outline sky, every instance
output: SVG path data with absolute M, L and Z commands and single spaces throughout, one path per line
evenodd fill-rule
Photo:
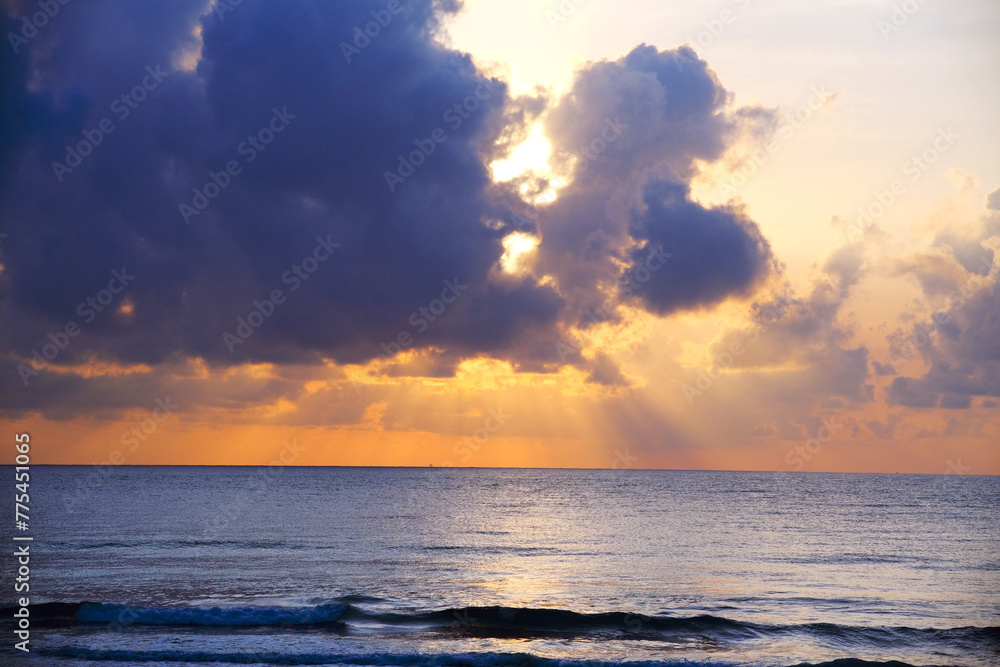
M 34 463 L 154 464 L 483 466 L 1000 474 L 1000 173 L 999 6 L 992 1 L 724 0 L 672 4 L 647 0 L 374 0 L 220 0 L 48 2 L 3 0 L 0 61 L 0 413 L 6 433 L 30 432 Z

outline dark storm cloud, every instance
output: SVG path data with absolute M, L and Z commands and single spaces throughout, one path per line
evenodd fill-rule
M 771 250 L 756 224 L 736 205 L 709 208 L 690 200 L 689 182 L 696 173 L 696 160 L 717 160 L 741 133 L 768 126 L 773 112 L 757 108 L 732 108 L 729 95 L 712 71 L 688 46 L 665 52 L 643 44 L 618 60 L 596 62 L 579 71 L 570 92 L 552 109 L 546 121 L 555 161 L 571 180 L 555 202 L 543 209 L 540 224 L 545 239 L 540 251 L 540 270 L 558 276 L 560 287 L 580 318 L 604 298 L 597 290 L 601 285 L 630 283 L 622 296 L 635 297 L 642 306 L 657 314 L 711 306 L 731 296 L 747 295 L 774 269 Z M 651 253 L 658 249 L 673 256 L 655 271 L 646 265 Z M 647 275 L 641 286 L 628 279 L 638 273 Z
M 287 364 L 276 365 L 263 374 L 251 372 L 213 373 L 206 377 L 195 364 L 185 362 L 176 364 L 168 363 L 138 372 L 85 377 L 72 373 L 47 372 L 32 379 L 29 391 L 19 383 L 0 382 L 0 403 L 7 418 L 16 419 L 38 414 L 47 419 L 66 420 L 84 416 L 100 420 L 120 418 L 122 411 L 151 409 L 158 399 L 177 405 L 173 411 L 182 419 L 224 420 L 228 423 L 260 423 L 260 413 L 245 413 L 247 406 L 265 406 L 294 401 L 296 413 L 264 418 L 267 423 L 293 423 L 303 425 L 330 425 L 358 423 L 367 404 L 384 397 L 389 388 L 382 386 L 367 386 L 356 392 L 343 374 L 331 373 L 329 367 Z M 8 357 L 0 359 L 0 372 L 12 377 L 17 377 L 16 361 Z M 325 386 L 322 391 L 310 392 L 303 388 L 310 381 L 322 382 Z
M 399 4 L 355 0 L 335 3 L 246 1 L 213 6 L 205 0 L 153 3 L 97 1 L 69 3 L 22 50 L 0 49 L 3 94 L 0 166 L 0 220 L 7 237 L 0 249 L 3 384 L 26 393 L 3 403 L 18 411 L 55 403 L 38 397 L 46 389 L 68 406 L 70 396 L 92 392 L 93 402 L 124 408 L 142 401 L 129 395 L 172 385 L 168 375 L 138 378 L 27 377 L 17 370 L 25 358 L 57 366 L 95 359 L 168 367 L 195 356 L 222 366 L 252 362 L 300 364 L 363 362 L 399 350 L 426 350 L 431 361 L 389 373 L 449 375 L 463 358 L 483 353 L 508 360 L 517 371 L 554 371 L 562 362 L 580 365 L 594 382 L 613 386 L 627 382 L 608 357 L 558 353 L 565 329 L 607 299 L 632 300 L 657 314 L 700 308 L 749 293 L 775 268 L 770 249 L 754 222 L 736 205 L 708 208 L 691 201 L 689 190 L 697 160 L 715 161 L 739 137 L 769 125 L 773 113 L 757 108 L 735 108 L 713 72 L 686 47 L 670 52 L 643 45 L 619 60 L 594 63 L 579 71 L 573 89 L 545 118 L 557 166 L 570 177 L 558 200 L 525 219 L 526 206 L 510 186 L 494 185 L 487 165 L 521 140 L 549 103 L 543 96 L 512 98 L 504 82 L 484 75 L 468 56 L 436 42 L 442 16 L 460 4 L 420 0 Z M 544 234 L 535 276 L 496 277 L 503 238 L 513 230 Z M 2 18 L 5 35 L 32 6 L 9 4 Z M 246 399 L 267 401 L 277 390 Z
M 690 200 L 688 187 L 682 184 L 660 180 L 651 180 L 643 186 L 644 211 L 632 213 L 631 235 L 647 244 L 631 251 L 632 270 L 638 270 L 643 264 L 649 247 L 660 247 L 673 255 L 638 294 L 645 306 L 651 311 L 659 314 L 714 305 L 731 296 L 749 294 L 773 267 L 770 246 L 755 223 L 746 216 L 740 208 L 733 206 L 707 208 Z
M 455 354 L 489 352 L 502 356 L 521 332 L 551 327 L 562 306 L 554 290 L 527 279 L 501 284 L 488 279 L 503 250 L 509 212 L 490 197 L 489 155 L 537 109 L 538 102 L 511 99 L 504 83 L 479 73 L 468 55 L 442 47 L 435 40 L 442 4 L 416 0 L 387 15 L 385 2 L 244 2 L 221 15 L 202 1 L 166 3 L 69 3 L 19 54 L 4 48 L 2 231 L 4 346 L 6 353 L 27 357 L 73 320 L 82 328 L 52 363 L 96 357 L 152 364 L 197 355 L 220 365 L 255 361 L 366 360 L 382 354 L 380 343 L 410 332 L 415 347 L 444 346 Z M 231 353 L 221 339 L 278 288 L 285 300 Z M 136 276 L 127 289 L 85 322 L 77 305 L 100 294 L 115 269 Z M 198 45 L 198 25 L 204 45 L 196 72 L 177 68 Z M 341 244 L 320 263 L 307 259 L 322 241 Z M 446 280 L 464 286 L 440 313 Z M 364 41 L 353 29 L 377 19 L 376 36 Z M 400 169 L 401 159 L 416 164 L 415 150 L 424 155 L 411 175 Z M 79 163 L 66 151 L 90 141 Z M 391 192 L 385 173 L 407 173 Z M 5 35 L 16 19 L 3 16 Z M 355 54 L 341 44 L 363 45 Z

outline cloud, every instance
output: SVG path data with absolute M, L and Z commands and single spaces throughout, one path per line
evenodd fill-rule
M 729 95 L 707 63 L 688 46 L 662 51 L 652 46 L 642 44 L 617 61 L 603 60 L 591 63 L 577 72 L 571 90 L 552 110 L 547 119 L 547 133 L 553 143 L 556 162 L 565 165 L 578 183 L 606 180 L 615 176 L 623 177 L 665 163 L 673 173 L 686 180 L 695 174 L 695 160 L 712 160 L 722 155 L 737 129 L 738 111 L 729 108 Z
M 422 356 L 381 370 L 391 377 L 447 377 L 463 360 L 481 355 L 508 361 L 517 372 L 552 372 L 573 363 L 596 385 L 625 386 L 628 379 L 605 352 L 560 354 L 558 345 L 592 307 L 629 304 L 661 316 L 749 296 L 779 269 L 767 240 L 738 202 L 709 208 L 693 200 L 689 189 L 699 161 L 715 161 L 738 139 L 774 124 L 772 110 L 735 106 L 713 71 L 687 47 L 665 52 L 643 44 L 618 60 L 592 63 L 579 70 L 570 93 L 553 103 L 543 95 L 512 97 L 505 82 L 487 75 L 464 53 L 441 44 L 441 22 L 459 4 L 414 0 L 366 40 L 358 30 L 385 5 L 360 0 L 322 5 L 306 1 L 244 3 L 221 15 L 205 0 L 128 7 L 97 0 L 68 6 L 23 51 L 0 54 L 4 91 L 0 199 L 5 238 L 0 254 L 0 355 L 10 410 L 57 409 L 54 397 L 73 415 L 72 395 L 83 409 L 135 407 L 129 393 L 174 387 L 165 370 L 200 359 L 216 370 L 253 363 L 304 366 L 364 363 L 390 353 L 422 351 Z M 493 183 L 488 164 L 506 154 L 542 114 L 565 187 L 526 227 L 516 215 L 528 207 L 512 186 Z M 516 229 L 540 237 L 534 271 L 502 276 L 503 239 Z M 26 377 L 24 368 L 71 328 L 75 331 L 49 360 L 48 378 Z M 154 367 L 151 374 L 78 375 L 95 364 Z M 287 399 L 292 388 L 272 394 L 246 394 L 248 402 Z M 6 30 L 18 19 L 10 7 L 1 17 Z M 112 281 L 116 273 L 133 276 L 124 287 Z
M 415 347 L 439 346 L 458 354 L 509 354 L 519 337 L 553 328 L 562 305 L 554 289 L 527 276 L 515 282 L 492 281 L 511 211 L 493 196 L 488 164 L 490 153 L 530 115 L 531 100 L 512 100 L 505 83 L 485 76 L 466 54 L 443 47 L 435 39 L 444 4 L 414 0 L 348 63 L 337 43 L 354 41 L 352 27 L 365 24 L 378 3 L 246 2 L 221 17 L 204 0 L 154 5 L 69 4 L 22 53 L 3 52 L 5 130 L 14 150 L 5 153 L 2 216 L 9 237 L 4 244 L 4 350 L 24 357 L 70 320 L 79 320 L 78 305 L 106 286 L 111 271 L 125 269 L 136 276 L 126 293 L 86 326 L 54 363 L 80 362 L 93 357 L 154 364 L 198 356 L 218 365 L 263 362 L 363 361 L 383 354 L 380 345 L 408 331 Z M 286 299 L 246 341 L 228 347 L 222 338 L 278 288 Z M 95 134 L 104 118 L 114 125 L 71 171 L 55 174 L 52 165 Z M 341 246 L 309 274 L 317 238 Z M 447 280 L 466 287 L 442 314 L 439 298 Z M 386 172 L 408 173 L 401 162 L 423 162 L 390 192 Z M 197 70 L 182 69 L 180 53 L 201 47 Z M 179 207 L 211 199 L 203 210 L 185 216 Z M 142 89 L 149 69 L 163 73 L 153 89 Z M 120 101 L 138 89 L 143 100 Z M 117 311 L 127 298 L 128 318 Z
M 864 244 L 856 243 L 844 246 L 831 253 L 814 281 L 808 294 L 798 297 L 787 284 L 782 285 L 769 297 L 753 303 L 750 309 L 748 325 L 726 331 L 711 347 L 710 353 L 715 359 L 738 344 L 743 351 L 732 362 L 733 369 L 764 369 L 786 366 L 826 364 L 835 358 L 853 352 L 867 356 L 865 347 L 854 351 L 842 349 L 842 345 L 851 337 L 852 331 L 838 322 L 838 315 L 853 286 L 859 282 L 864 274 Z
M 769 244 L 756 224 L 736 205 L 707 208 L 690 200 L 689 189 L 686 185 L 663 180 L 651 180 L 643 185 L 644 210 L 633 212 L 631 235 L 646 243 L 631 250 L 629 272 L 635 272 L 645 265 L 650 248 L 661 248 L 673 256 L 645 287 L 637 290 L 640 299 L 647 309 L 661 315 L 677 311 L 709 307 L 733 296 L 748 296 L 776 268 Z
M 890 439 L 894 438 L 897 426 L 902 421 L 902 417 L 897 414 L 889 414 L 885 422 L 881 422 L 877 420 L 871 420 L 866 423 L 867 427 L 877 439 Z
M 939 248 L 930 251 L 916 254 L 898 261 L 894 268 L 897 275 L 912 277 L 918 282 L 923 293 L 930 297 L 937 297 L 949 294 L 959 288 L 967 276 L 967 271 L 951 254 Z
M 994 262 L 994 249 L 984 247 L 979 239 L 968 239 L 952 233 L 941 233 L 935 240 L 934 245 L 947 247 L 957 262 L 968 272 L 983 276 L 988 273 Z
M 611 296 L 636 303 L 657 315 L 711 307 L 728 298 L 750 295 L 776 267 L 770 247 L 757 226 L 738 204 L 709 208 L 690 199 L 690 181 L 697 173 L 697 161 L 717 161 L 732 143 L 756 126 L 761 133 L 773 118 L 773 111 L 752 107 L 733 107 L 730 96 L 711 69 L 687 46 L 662 51 L 643 44 L 618 60 L 592 62 L 577 72 L 571 90 L 546 114 L 545 125 L 556 168 L 567 180 L 556 201 L 542 208 L 539 224 L 545 239 L 539 251 L 538 272 L 554 276 L 569 306 L 579 317 Z M 668 260 L 649 266 L 650 255 L 656 252 L 671 254 Z
M 946 325 L 938 327 L 938 335 L 928 338 L 927 343 L 919 352 L 931 366 L 922 377 L 896 377 L 889 387 L 889 399 L 891 403 L 917 408 L 940 407 L 954 409 L 966 409 L 971 407 L 973 397 L 1000 397 L 1000 293 L 995 278 L 967 299 L 959 297 L 940 319 Z
M 873 361 L 873 367 L 877 376 L 896 375 L 896 369 L 892 366 L 887 364 L 883 364 L 877 361 Z
M 999 188 L 988 195 L 987 202 L 987 208 L 994 211 L 1000 210 L 1000 188 Z
M 1000 290 L 998 290 L 994 248 L 1000 229 L 993 214 L 988 210 L 975 224 L 961 226 L 953 223 L 954 230 L 946 228 L 936 234 L 931 251 L 911 258 L 902 264 L 904 270 L 917 278 L 929 303 L 935 306 L 931 317 L 914 325 L 909 335 L 898 329 L 888 336 L 893 358 L 910 358 L 918 354 L 930 368 L 920 377 L 897 376 L 887 389 L 890 403 L 916 408 L 971 409 L 974 397 L 1000 397 Z M 987 200 L 987 210 L 995 205 L 994 194 Z
M 864 243 L 855 243 L 834 250 L 817 272 L 807 292 L 798 295 L 786 280 L 774 280 L 767 292 L 749 306 L 745 324 L 734 326 L 722 321 L 720 334 L 709 343 L 701 362 L 683 369 L 680 380 L 688 403 L 706 424 L 711 422 L 720 411 L 727 415 L 726 422 L 735 430 L 738 423 L 753 435 L 789 440 L 810 438 L 818 426 L 811 423 L 825 416 L 853 423 L 847 413 L 863 408 L 875 399 L 869 366 L 871 361 L 868 347 L 851 342 L 855 334 L 842 310 L 853 289 L 867 274 Z

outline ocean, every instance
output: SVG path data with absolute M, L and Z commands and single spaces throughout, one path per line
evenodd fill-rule
M 31 466 L 30 655 L 15 649 L 14 547 L 4 549 L 0 664 L 60 666 L 258 664 L 305 665 L 737 665 L 780 666 L 899 661 L 908 665 L 1000 665 L 1000 478 L 979 476 L 603 470 L 477 469 Z M 13 501 L 0 514 L 13 526 Z

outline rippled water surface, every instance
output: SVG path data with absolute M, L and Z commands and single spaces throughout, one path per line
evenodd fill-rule
M 32 656 L 25 660 L 5 640 L 0 661 L 63 665 L 235 664 L 516 665 L 611 662 L 789 665 L 853 658 L 924 665 L 1000 665 L 1000 477 L 717 472 L 451 469 L 122 467 L 99 479 L 89 467 L 32 467 Z M 4 583 L 4 606 L 13 605 L 12 583 Z

